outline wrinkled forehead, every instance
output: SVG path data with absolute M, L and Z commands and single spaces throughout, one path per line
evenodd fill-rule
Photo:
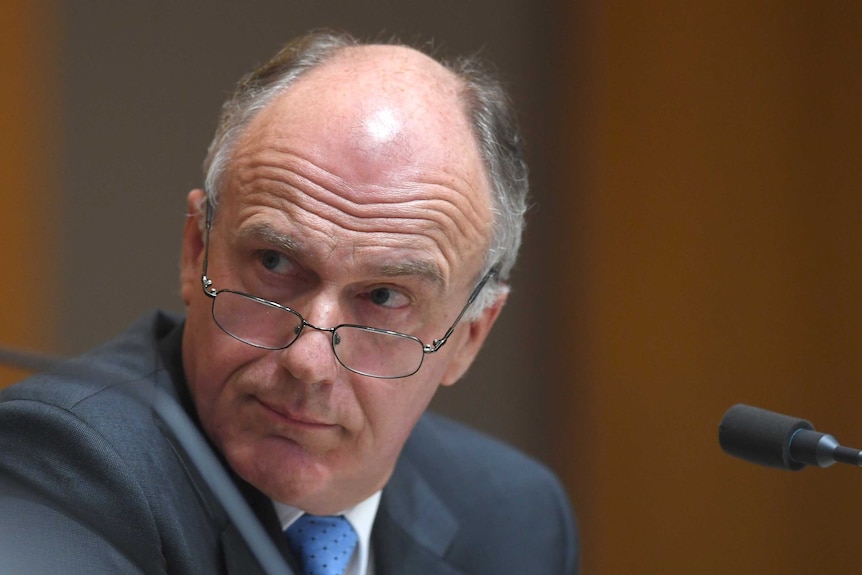
M 478 268 L 487 248 L 492 216 L 488 183 L 478 145 L 460 98 L 460 81 L 432 59 L 410 49 L 379 46 L 357 49 L 309 72 L 257 114 L 238 141 L 228 172 L 226 195 L 240 194 L 248 199 L 279 196 L 304 217 L 323 214 L 340 230 L 365 228 L 373 220 L 382 223 L 374 229 L 388 229 L 384 221 L 409 221 L 439 246 L 450 266 L 459 258 Z M 264 189 L 273 196 L 260 195 Z

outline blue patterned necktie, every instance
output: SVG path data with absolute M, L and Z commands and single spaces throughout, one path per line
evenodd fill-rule
M 357 535 L 348 521 L 342 516 L 316 516 L 304 514 L 285 531 L 290 547 L 301 563 L 303 575 L 343 575 L 358 541 Z

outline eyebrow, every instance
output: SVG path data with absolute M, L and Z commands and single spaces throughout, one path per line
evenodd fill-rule
M 375 267 L 374 272 L 382 276 L 393 278 L 397 277 L 414 276 L 422 278 L 432 283 L 439 288 L 445 287 L 445 279 L 438 265 L 433 261 L 418 259 L 413 259 L 392 263 L 388 263 Z M 260 239 L 289 254 L 298 258 L 307 251 L 302 244 L 292 236 L 280 232 L 267 223 L 255 223 L 241 229 L 238 233 L 240 238 L 251 238 Z
M 238 234 L 241 239 L 250 238 L 261 239 L 269 243 L 283 251 L 293 254 L 298 254 L 303 251 L 300 243 L 291 236 L 281 233 L 271 226 L 264 223 L 256 223 L 240 229 Z
M 379 270 L 380 274 L 388 277 L 417 276 L 427 279 L 440 288 L 444 287 L 445 283 L 443 276 L 438 266 L 433 262 L 422 260 L 410 260 L 393 264 L 388 264 L 381 266 Z

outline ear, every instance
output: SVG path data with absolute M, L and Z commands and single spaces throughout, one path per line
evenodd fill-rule
M 201 277 L 204 246 L 203 229 L 203 219 L 205 215 L 204 205 L 205 193 L 198 188 L 190 192 L 187 197 L 187 208 L 186 221 L 184 226 L 180 270 L 181 293 L 184 303 L 188 306 L 193 295 L 201 290 Z
M 494 303 L 483 310 L 479 318 L 469 323 L 466 335 L 462 341 L 452 341 L 446 345 L 455 344 L 458 348 L 442 380 L 440 385 L 450 386 L 460 379 L 472 363 L 479 351 L 504 305 L 508 294 L 504 292 L 496 299 Z

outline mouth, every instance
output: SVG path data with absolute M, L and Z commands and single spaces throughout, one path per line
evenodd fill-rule
M 281 425 L 288 425 L 294 428 L 310 430 L 324 430 L 336 428 L 337 424 L 330 423 L 311 415 L 293 411 L 274 405 L 259 398 L 255 398 L 267 415 L 275 419 Z

